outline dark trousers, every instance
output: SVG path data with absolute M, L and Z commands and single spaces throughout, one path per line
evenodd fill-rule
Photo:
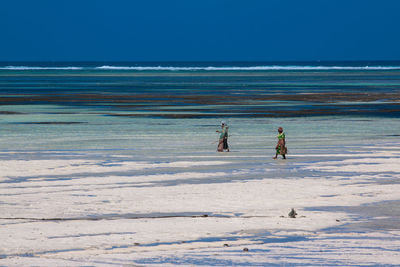
M 228 145 L 227 138 L 224 138 L 223 143 L 223 149 L 228 149 L 229 148 Z

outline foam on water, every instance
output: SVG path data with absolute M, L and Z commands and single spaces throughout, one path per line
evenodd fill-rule
M 143 71 L 147 70 L 160 71 L 243 71 L 266 70 L 395 70 L 400 69 L 400 66 L 281 66 L 277 65 L 269 66 L 247 66 L 249 67 L 233 66 L 219 67 L 215 66 L 201 67 L 187 67 L 165 66 L 106 66 L 96 67 L 96 69 L 109 70 L 132 70 Z
M 120 70 L 143 71 L 267 71 L 271 70 L 272 71 L 276 70 L 297 71 L 302 70 L 309 71 L 345 70 L 351 71 L 352 70 L 400 70 L 400 66 L 324 66 L 308 66 L 294 65 L 290 66 L 282 65 L 271 65 L 249 66 L 177 66 L 122 66 L 102 65 L 104 66 L 90 67 L 69 66 L 65 67 L 59 66 L 50 67 L 32 66 L 8 66 L 0 67 L 0 70 L 81 70 L 85 69 L 90 70 Z
M 67 67 L 49 67 L 31 66 L 6 66 L 4 67 L 0 67 L 0 70 L 81 70 L 84 68 L 82 67 L 77 67 L 73 66 Z

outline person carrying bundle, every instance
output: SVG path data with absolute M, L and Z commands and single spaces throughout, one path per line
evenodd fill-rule
M 228 139 L 228 128 L 229 128 L 226 122 L 222 120 L 221 125 L 221 130 L 217 130 L 216 132 L 220 133 L 217 149 L 218 152 L 223 152 L 225 149 L 228 153 L 229 152 Z
M 280 127 L 279 126 L 278 131 L 279 134 L 277 135 L 278 141 L 276 148 L 276 154 L 273 158 L 273 159 L 277 159 L 278 155 L 282 155 L 284 160 L 285 159 L 286 159 L 287 150 L 286 145 L 285 138 L 285 134 L 282 127 Z

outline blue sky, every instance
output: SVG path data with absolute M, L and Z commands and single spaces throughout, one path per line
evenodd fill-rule
M 400 60 L 400 0 L 245 0 L 239 1 L 229 0 L 85 0 L 0 0 L 0 61 L 198 61 L 254 61 L 353 60 Z

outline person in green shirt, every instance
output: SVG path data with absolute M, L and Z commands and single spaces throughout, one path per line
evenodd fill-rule
M 282 155 L 284 160 L 285 159 L 286 159 L 287 150 L 286 145 L 285 138 L 285 134 L 282 127 L 279 127 L 278 130 L 278 136 L 277 134 L 278 142 L 276 148 L 276 154 L 273 158 L 273 159 L 277 159 L 278 155 Z
M 226 122 L 222 120 L 221 125 L 221 130 L 217 130 L 216 132 L 220 133 L 217 149 L 218 152 L 223 152 L 225 149 L 228 153 L 230 151 L 229 148 L 227 140 L 228 140 L 228 128 L 229 128 Z

